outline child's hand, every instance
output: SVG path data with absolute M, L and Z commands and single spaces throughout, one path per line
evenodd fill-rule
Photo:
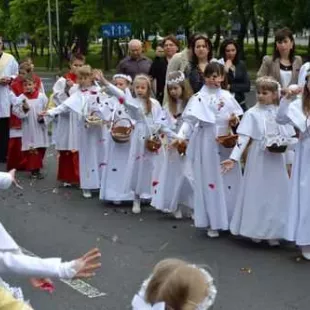
M 26 100 L 24 99 L 22 102 L 22 108 L 25 113 L 29 111 L 30 109 L 30 107 Z
M 229 126 L 232 127 L 236 127 L 239 123 L 239 119 L 234 113 L 232 114 L 231 115 L 229 119 Z
M 49 292 L 49 293 L 53 293 L 53 292 L 55 289 L 54 285 L 51 279 L 47 278 L 30 278 L 30 282 L 31 284 L 34 288 Z
M 16 179 L 16 169 L 13 169 L 8 172 L 11 176 L 12 180 L 12 183 L 18 188 L 23 189 L 21 185 L 19 185 Z
M 102 71 L 97 69 L 94 69 L 93 72 L 93 76 L 95 80 L 99 81 L 105 85 L 109 82 L 106 80 Z
M 185 140 L 179 139 L 177 138 L 173 140 L 172 141 L 169 145 L 169 149 L 175 148 L 179 147 L 177 146 L 184 141 L 185 143 Z
M 230 159 L 229 159 L 227 160 L 226 160 L 222 162 L 221 163 L 222 173 L 224 174 L 230 171 L 234 168 L 235 164 L 235 161 Z
M 100 268 L 102 263 L 98 262 L 98 261 L 101 256 L 101 254 L 98 248 L 94 248 L 81 257 L 75 261 L 75 269 L 77 273 L 74 278 L 87 278 L 92 277 L 95 275 L 94 271 Z
M 11 79 L 7 77 L 4 77 L 0 78 L 0 85 L 1 85 L 5 86 L 9 84 Z
M 49 115 L 47 111 L 43 111 L 39 113 L 38 116 L 41 117 L 48 116 Z
M 71 79 L 67 79 L 66 82 L 66 86 L 67 88 L 71 88 L 74 84 L 74 83 Z

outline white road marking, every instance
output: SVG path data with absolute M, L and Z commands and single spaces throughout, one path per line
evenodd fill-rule
M 66 284 L 69 286 L 73 289 L 86 296 L 89 298 L 93 298 L 106 296 L 107 294 L 103 292 L 101 292 L 96 288 L 85 282 L 79 279 L 73 280 L 59 279 L 62 283 Z M 24 248 L 21 247 L 22 250 L 26 255 L 38 257 L 38 256 Z

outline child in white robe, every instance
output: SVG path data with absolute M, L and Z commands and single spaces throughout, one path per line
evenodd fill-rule
M 46 108 L 48 101 L 48 99 L 45 94 L 36 89 L 34 76 L 32 74 L 25 76 L 23 81 L 24 93 L 18 97 L 16 103 L 12 106 L 12 111 L 16 116 L 22 120 L 22 150 L 25 155 L 25 169 L 31 172 L 31 178 L 42 179 L 43 177 L 40 171 L 43 166 L 43 161 L 46 149 L 49 145 L 48 136 L 48 130 L 45 121 L 40 115 Z
M 155 180 L 154 193 L 152 198 L 151 205 L 157 209 L 166 212 L 172 212 L 176 218 L 182 218 L 184 211 L 187 211 L 184 206 L 192 208 L 192 202 L 193 190 L 191 185 L 185 174 L 186 165 L 188 164 L 185 154 L 181 154 L 174 148 L 168 147 L 165 151 L 162 161 L 159 163 L 161 167 L 158 180 Z M 177 137 L 177 133 L 182 125 L 182 114 L 187 103 L 192 93 L 190 87 L 185 79 L 184 74 L 180 71 L 173 71 L 168 76 L 166 84 L 167 86 L 167 93 L 168 103 L 164 103 L 168 106 L 165 109 L 165 120 L 170 131 L 167 133 L 168 143 Z
M 286 227 L 285 238 L 290 241 L 294 241 L 301 249 L 303 257 L 310 261 L 310 210 L 309 206 L 310 196 L 309 186 L 310 182 L 309 160 L 310 156 L 310 122 L 309 118 L 310 114 L 310 71 L 308 71 L 305 78 L 305 84 L 303 89 L 302 96 L 296 99 L 295 95 L 299 93 L 299 88 L 290 89 L 286 97 L 281 100 L 276 120 L 280 124 L 291 124 L 299 131 L 299 141 L 296 146 L 291 181 L 291 193 L 289 203 L 289 210 L 286 219 Z
M 232 234 L 239 235 L 250 238 L 255 242 L 259 242 L 266 239 L 271 246 L 279 245 L 279 239 L 283 239 L 287 221 L 290 183 L 286 169 L 285 152 L 289 146 L 296 142 L 296 139 L 292 138 L 295 134 L 294 128 L 289 125 L 282 126 L 276 123 L 276 118 L 280 93 L 280 84 L 271 77 L 263 77 L 258 79 L 256 83 L 258 104 L 246 111 L 238 127 L 237 132 L 239 136 L 237 144 L 234 148 L 228 160 L 224 161 L 222 164 L 224 172 L 231 170 L 240 159 L 251 139 L 243 178 L 234 213 L 231 221 L 230 228 Z
M 56 129 L 54 129 L 55 133 L 55 147 L 58 152 L 58 167 L 57 180 L 62 182 L 65 187 L 73 185 L 71 184 L 79 185 L 79 167 L 78 144 L 78 114 L 72 111 L 68 111 L 67 113 L 63 113 L 58 116 Z M 63 77 L 59 78 L 53 87 L 53 99 L 57 107 L 66 100 L 73 92 L 77 90 L 77 70 L 85 64 L 85 57 L 82 55 L 73 55 L 70 60 L 70 71 Z
M 178 145 L 181 143 L 185 143 L 189 132 L 193 131 L 189 141 L 186 153 L 191 162 L 192 172 L 188 177 L 193 180 L 194 194 L 194 222 L 196 227 L 201 228 L 207 228 L 208 237 L 219 237 L 219 230 L 227 230 L 229 226 L 228 219 L 228 213 L 225 196 L 225 190 L 223 178 L 220 167 L 220 162 L 219 145 L 217 141 L 217 116 L 221 108 L 225 107 L 232 117 L 242 114 L 242 109 L 232 95 L 227 91 L 222 89 L 221 85 L 224 79 L 224 69 L 222 65 L 216 62 L 212 62 L 206 68 L 204 73 L 205 79 L 205 84 L 200 91 L 193 96 L 188 103 L 186 108 L 182 115 L 183 123 L 178 135 L 178 140 L 174 141 L 172 145 Z
M 180 309 L 203 310 L 211 309 L 213 306 L 216 298 L 217 292 L 213 279 L 209 272 L 204 269 L 197 266 L 178 259 L 164 259 L 155 266 L 151 275 L 148 279 L 144 281 L 139 291 L 134 297 L 132 301 L 132 310 L 137 310 L 156 309 L 160 310 L 171 309 Z
M 102 72 L 98 72 L 99 74 L 97 78 L 106 87 L 105 91 L 115 96 L 111 98 L 112 116 L 111 123 L 111 127 L 106 136 L 107 156 L 107 160 L 103 166 L 103 175 L 101 180 L 101 184 L 99 198 L 106 201 L 113 201 L 114 205 L 119 205 L 123 201 L 131 201 L 135 198 L 131 190 L 126 191 L 125 193 L 119 185 L 120 180 L 122 180 L 126 169 L 130 147 L 130 140 L 124 143 L 118 143 L 113 140 L 111 131 L 113 127 L 118 125 L 128 127 L 134 126 L 134 123 L 129 114 L 127 113 L 124 105 L 119 104 L 118 98 L 123 97 L 130 99 L 132 98 L 130 91 L 131 77 L 123 74 L 117 74 L 113 76 L 113 81 L 114 85 L 108 82 L 103 76 Z
M 100 189 L 103 165 L 106 150 L 105 141 L 105 127 L 100 118 L 110 120 L 111 115 L 109 99 L 107 95 L 101 92 L 100 87 L 94 84 L 92 70 L 90 66 L 84 65 L 77 71 L 79 89 L 75 92 L 59 106 L 46 112 L 45 115 L 53 117 L 62 113 L 66 113 L 70 110 L 78 114 L 78 132 L 79 162 L 80 186 L 82 190 L 84 198 L 91 198 L 92 194 L 91 190 L 95 190 Z

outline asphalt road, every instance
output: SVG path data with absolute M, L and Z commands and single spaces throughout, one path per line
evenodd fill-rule
M 95 197 L 89 200 L 82 199 L 80 190 L 60 188 L 56 182 L 56 153 L 51 148 L 47 154 L 44 172 L 46 176 L 44 180 L 31 181 L 25 173 L 18 174 L 24 190 L 14 189 L 0 192 L 1 208 L 1 221 L 22 247 L 42 257 L 60 256 L 67 260 L 77 257 L 92 247 L 97 246 L 102 250 L 102 267 L 95 277 L 87 282 L 106 296 L 90 298 L 73 289 L 66 284 L 56 281 L 56 290 L 52 295 L 36 291 L 30 287 L 28 280 L 15 277 L 5 277 L 9 282 L 22 286 L 26 297 L 30 299 L 35 309 L 54 310 L 72 309 L 77 310 L 105 310 L 130 309 L 130 301 L 142 282 L 148 275 L 154 265 L 163 258 L 172 257 L 182 258 L 195 263 L 208 265 L 216 281 L 219 292 L 215 309 L 240 310 L 304 310 L 309 309 L 310 300 L 309 289 L 310 280 L 309 273 L 310 264 L 296 258 L 299 253 L 294 246 L 286 244 L 279 248 L 271 248 L 231 236 L 224 232 L 219 239 L 209 239 L 204 231 L 196 230 L 193 226 L 191 220 L 176 220 L 149 207 L 145 207 L 141 215 L 132 215 L 129 206 L 111 206 L 103 204 Z M 0 164 L 0 170 L 5 170 L 4 166 Z

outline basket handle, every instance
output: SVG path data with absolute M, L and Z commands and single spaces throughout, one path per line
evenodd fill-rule
M 121 118 L 117 120 L 115 120 L 113 121 L 111 129 L 113 130 L 117 124 L 121 121 L 124 121 L 125 120 L 129 122 L 130 126 L 129 128 L 133 129 L 133 125 L 130 119 L 128 118 Z

